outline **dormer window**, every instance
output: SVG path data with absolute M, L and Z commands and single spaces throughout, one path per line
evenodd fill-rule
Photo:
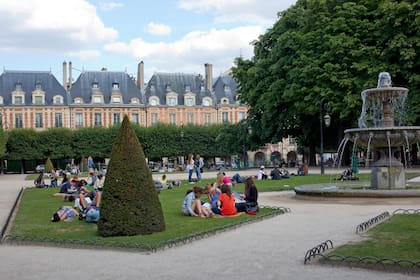
M 74 99 L 74 104 L 82 104 L 83 102 L 82 98 L 79 97 Z
M 103 96 L 101 95 L 93 95 L 92 98 L 92 103 L 97 103 L 95 104 L 102 103 L 103 103 Z
M 131 98 L 131 99 L 130 103 L 133 104 L 139 104 L 140 102 L 138 98 Z
M 230 86 L 228 85 L 224 85 L 224 91 L 226 92 L 230 92 Z
M 176 106 L 178 102 L 177 103 L 177 98 L 178 98 L 177 94 L 176 94 L 172 92 L 173 93 L 168 93 L 166 99 L 167 105 L 170 106 Z
M 176 98 L 174 97 L 168 97 L 168 101 L 167 105 L 170 106 L 175 106 L 176 104 Z
M 191 86 L 189 85 L 185 85 L 185 92 L 191 92 Z
M 19 82 L 15 84 L 15 90 L 18 91 L 22 91 L 22 84 Z
M 23 100 L 23 96 L 21 95 L 17 95 L 13 97 L 13 104 L 16 105 L 22 105 L 24 104 Z
M 53 101 L 54 104 L 63 104 L 63 98 L 64 97 L 60 96 L 56 95 L 58 96 L 54 96 Z
M 211 98 L 207 97 L 203 98 L 203 106 L 210 106 L 212 105 L 212 101 Z
M 184 105 L 187 106 L 194 106 L 196 104 L 195 99 L 195 95 L 191 93 L 189 94 L 185 94 L 184 97 Z
M 41 83 L 39 82 L 38 81 L 35 85 L 35 89 L 38 90 L 42 90 Z
M 111 99 L 111 102 L 114 103 L 121 103 L 121 96 L 117 95 L 113 95 Z
M 34 95 L 33 104 L 38 105 L 42 105 L 43 103 L 43 96 L 39 95 L 36 95 L 35 97 Z
M 227 98 L 222 98 L 221 101 L 222 104 L 229 104 L 229 102 Z
M 159 105 L 159 101 L 157 97 L 150 97 L 149 99 L 149 103 L 151 106 L 155 106 Z
M 94 89 L 98 89 L 99 88 L 98 83 L 99 82 L 93 82 L 92 85 L 93 90 Z
M 120 89 L 119 85 L 120 84 L 115 82 L 113 83 L 112 84 L 112 89 L 115 90 L 119 90 Z

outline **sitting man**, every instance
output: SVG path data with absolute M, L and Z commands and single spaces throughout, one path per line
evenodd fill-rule
M 266 175 L 265 171 L 265 167 L 262 165 L 260 168 L 259 172 L 258 170 L 257 178 L 258 180 L 262 180 L 267 179 L 268 176 Z
M 280 180 L 281 178 L 281 174 L 280 169 L 279 171 L 277 164 L 272 171 L 270 173 L 271 179 L 274 180 Z
M 353 176 L 353 169 L 351 168 L 346 168 L 342 173 L 339 178 L 336 179 L 339 180 L 358 180 L 358 177 Z
M 288 170 L 286 169 L 284 165 L 283 165 L 281 169 L 280 170 L 281 178 L 290 178 L 290 174 Z

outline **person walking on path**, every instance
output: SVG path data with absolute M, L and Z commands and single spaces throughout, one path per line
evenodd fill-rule
M 202 169 L 204 165 L 203 159 L 201 158 L 199 154 L 197 154 L 195 158 L 195 168 L 197 177 L 197 181 L 200 182 L 202 181 L 202 177 L 201 172 L 202 174 Z
M 188 172 L 188 180 L 189 184 L 193 184 L 192 177 L 193 172 L 194 168 L 194 162 L 193 155 L 191 154 L 189 154 L 187 160 L 187 164 L 186 168 Z

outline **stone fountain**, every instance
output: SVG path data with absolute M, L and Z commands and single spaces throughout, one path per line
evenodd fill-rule
M 367 89 L 361 93 L 363 104 L 361 115 L 358 120 L 359 128 L 352 128 L 344 131 L 345 135 L 338 148 L 338 164 L 342 161 L 345 147 L 349 142 L 353 142 L 353 155 L 358 145 L 367 148 L 367 155 L 375 154 L 374 160 L 371 171 L 371 182 L 348 181 L 346 182 L 336 181 L 328 183 L 297 186 L 293 189 L 297 195 L 340 197 L 373 197 L 377 198 L 410 197 L 420 197 L 420 189 L 406 189 L 405 169 L 402 163 L 394 157 L 394 152 L 401 147 L 405 150 L 412 144 L 420 142 L 420 126 L 405 126 L 405 102 L 408 95 L 408 89 L 401 87 L 393 87 L 390 74 L 382 71 L 379 75 L 377 88 Z
M 345 146 L 349 141 L 353 142 L 353 153 L 357 145 L 367 148 L 367 156 L 373 150 L 378 156 L 372 166 L 371 173 L 371 188 L 376 189 L 398 189 L 405 188 L 405 172 L 403 164 L 394 157 L 394 152 L 401 147 L 404 147 L 404 151 L 412 144 L 420 142 L 420 126 L 405 126 L 405 102 L 408 95 L 408 89 L 401 87 L 392 87 L 392 83 L 390 74 L 382 71 L 379 75 L 377 88 L 367 89 L 361 93 L 363 104 L 362 111 L 358 122 L 360 127 L 344 130 L 345 136 L 338 149 L 340 163 Z

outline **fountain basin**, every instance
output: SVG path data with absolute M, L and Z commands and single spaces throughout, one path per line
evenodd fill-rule
M 420 197 L 420 189 L 373 189 L 370 187 L 368 182 L 347 183 L 343 182 L 334 182 L 336 183 L 322 184 L 316 184 L 297 186 L 294 189 L 296 195 L 314 196 L 333 197 L 360 197 L 383 198 L 413 197 Z M 411 184 L 407 184 L 408 187 Z
M 344 131 L 346 138 L 353 142 L 361 145 L 365 147 L 383 148 L 403 146 L 415 143 L 420 141 L 420 126 L 399 126 L 397 127 L 382 127 L 362 128 L 358 128 L 348 129 Z

